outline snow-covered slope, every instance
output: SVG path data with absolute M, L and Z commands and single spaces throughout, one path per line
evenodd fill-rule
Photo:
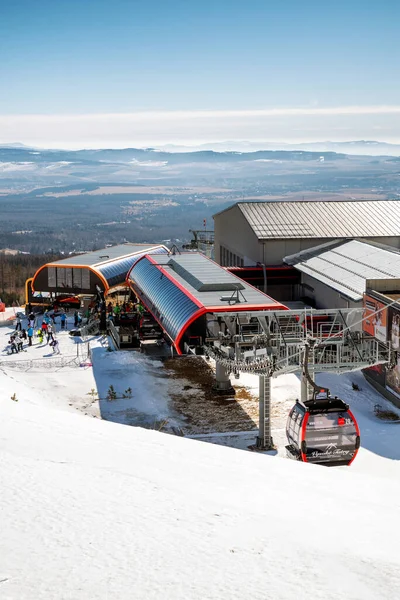
M 153 363 L 143 355 L 109 353 L 94 340 L 96 369 L 74 359 L 84 354 L 84 346 L 65 332 L 57 332 L 62 354 L 54 358 L 49 347 L 36 341 L 26 352 L 9 356 L 3 351 L 0 360 L 0 599 L 11 600 L 213 600 L 225 598 L 241 600 L 327 600 L 341 598 L 348 600 L 397 599 L 400 595 L 400 560 L 397 550 L 400 528 L 400 447 L 397 425 L 377 423 L 372 406 L 380 397 L 355 373 L 349 378 L 324 374 L 324 384 L 350 401 L 362 428 L 362 448 L 352 468 L 329 469 L 283 460 L 285 440 L 284 426 L 288 411 L 298 393 L 299 383 L 294 374 L 277 378 L 273 383 L 273 433 L 279 456 L 271 457 L 100 420 L 101 408 L 88 393 L 97 386 L 102 395 L 111 381 L 123 391 L 129 384 L 135 390 L 131 404 L 146 414 L 168 410 L 168 394 L 159 363 Z M 0 347 L 6 344 L 11 327 L 0 328 Z M 351 379 L 356 378 L 363 392 L 351 392 Z M 241 383 L 251 386 L 257 384 L 247 374 Z
M 400 561 L 398 552 L 400 480 L 370 476 L 347 469 L 328 469 L 245 452 L 89 418 L 1 397 L 0 472 L 0 597 L 10 600 L 35 600 L 212 599 L 287 600 L 344 598 L 348 600 L 393 599 L 400 597 Z

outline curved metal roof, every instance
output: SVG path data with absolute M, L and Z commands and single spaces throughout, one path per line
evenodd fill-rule
M 40 272 L 44 269 L 49 268 L 53 270 L 58 269 L 78 270 L 87 269 L 98 276 L 106 291 L 115 286 L 125 283 L 127 275 L 130 270 L 137 261 L 147 254 L 166 254 L 170 251 L 164 245 L 136 244 L 122 244 L 122 245 L 110 247 L 93 252 L 84 254 L 71 256 L 65 259 L 48 263 L 40 268 L 35 274 L 32 281 L 32 289 L 35 290 L 35 281 Z M 73 276 L 71 273 L 70 277 L 72 281 Z
M 139 298 L 150 311 L 173 342 L 177 352 L 181 353 L 180 343 L 185 332 L 189 326 L 206 313 L 221 312 L 232 312 L 277 309 L 286 308 L 268 296 L 227 271 L 201 253 L 185 253 L 178 255 L 148 255 L 137 261 L 128 275 L 127 280 Z

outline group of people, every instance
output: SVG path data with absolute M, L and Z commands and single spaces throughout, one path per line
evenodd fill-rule
M 124 302 L 120 305 L 118 301 L 114 304 L 110 301 L 107 305 L 107 312 L 108 318 L 114 322 L 115 324 L 119 324 L 120 319 L 124 317 L 127 313 L 135 313 L 139 315 L 142 315 L 144 311 L 144 308 L 140 302 L 132 303 L 134 302 Z
M 11 334 L 7 351 L 11 354 L 27 351 L 24 347 L 24 342 L 27 341 L 30 348 L 33 344 L 33 339 L 36 337 L 40 345 L 45 341 L 52 349 L 54 354 L 60 354 L 60 350 L 59 343 L 56 337 L 56 317 L 53 311 L 50 315 L 47 310 L 42 319 L 40 326 L 36 329 L 38 324 L 35 315 L 31 312 L 24 318 L 19 315 L 16 316 L 15 331 Z M 60 316 L 60 324 L 61 330 L 66 329 L 67 318 L 64 312 Z M 27 322 L 23 328 L 25 318 Z

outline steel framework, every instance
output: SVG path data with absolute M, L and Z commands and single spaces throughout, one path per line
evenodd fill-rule
M 378 364 L 391 363 L 394 359 L 390 346 L 386 346 L 373 337 L 362 333 L 363 309 L 350 309 L 255 311 L 232 313 L 216 313 L 209 316 L 210 325 L 204 347 L 205 353 L 228 373 L 249 372 L 260 376 L 259 411 L 259 435 L 257 441 L 257 446 L 264 449 L 272 448 L 271 425 L 271 391 L 270 378 L 286 373 L 298 373 L 302 375 L 301 395 L 303 400 L 312 394 L 312 387 L 306 377 L 306 370 L 311 376 L 318 372 L 329 372 L 342 373 L 365 368 Z M 218 323 L 217 331 L 214 323 Z

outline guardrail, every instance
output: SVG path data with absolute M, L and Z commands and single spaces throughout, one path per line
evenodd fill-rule
M 56 371 L 62 368 L 68 367 L 77 368 L 84 366 L 90 366 L 91 362 L 91 351 L 89 343 L 77 344 L 77 351 L 75 355 L 56 355 L 43 358 L 24 360 L 14 360 L 0 361 L 0 368 L 2 369 L 18 371 L 29 371 L 36 372 L 52 370 Z

